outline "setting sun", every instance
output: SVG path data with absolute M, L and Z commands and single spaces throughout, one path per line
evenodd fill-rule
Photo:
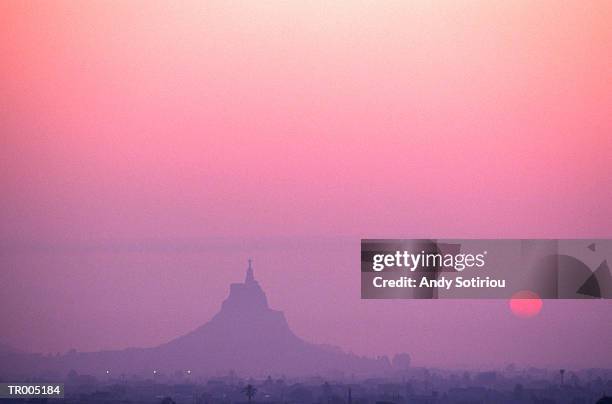
M 536 316 L 541 310 L 543 305 L 543 301 L 536 293 L 529 291 L 520 291 L 513 295 L 509 302 L 510 308 L 513 314 L 519 317 L 524 318 L 528 318 Z

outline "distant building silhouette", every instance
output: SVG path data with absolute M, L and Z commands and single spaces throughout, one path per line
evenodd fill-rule
M 266 295 L 254 275 L 253 264 L 249 258 L 244 281 L 231 284 L 228 297 L 222 302 L 220 311 L 209 321 L 191 332 L 156 347 L 144 349 L 134 348 L 117 351 L 78 353 L 45 359 L 45 369 L 65 374 L 72 368 L 80 374 L 90 374 L 112 379 L 120 375 L 141 375 L 174 374 L 178 371 L 183 376 L 199 377 L 232 371 L 242 375 L 265 376 L 272 374 L 282 374 L 296 376 L 348 372 L 358 375 L 375 375 L 391 370 L 388 360 L 366 358 L 347 353 L 338 348 L 308 343 L 297 336 L 291 330 L 283 313 L 269 307 Z M 22 373 L 26 374 L 34 371 L 37 365 L 31 361 L 22 361 L 20 355 L 12 355 L 10 361 L 0 362 L 0 374 Z

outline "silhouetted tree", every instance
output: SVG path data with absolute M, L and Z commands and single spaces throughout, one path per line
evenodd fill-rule
M 174 400 L 170 397 L 165 397 L 161 402 L 161 404 L 176 404 Z
M 561 385 L 564 385 L 564 379 L 565 369 L 560 369 L 561 383 Z
M 257 389 L 253 386 L 250 384 L 249 384 L 244 388 L 243 388 L 242 392 L 247 396 L 249 404 L 251 402 L 257 391 Z

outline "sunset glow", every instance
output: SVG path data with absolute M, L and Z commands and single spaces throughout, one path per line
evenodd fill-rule
M 525 318 L 533 317 L 540 313 L 543 305 L 543 301 L 539 297 L 538 295 L 532 292 L 528 291 L 523 291 L 521 292 L 517 292 L 512 298 L 509 303 L 510 308 L 513 314 L 514 314 L 518 317 Z
M 612 363 L 612 312 L 609 302 L 546 301 L 546 311 L 539 300 L 436 302 L 360 302 L 357 273 L 360 238 L 520 238 L 609 237 L 612 214 L 612 119 L 612 1 L 396 1 L 6 1 L 0 1 L 0 255 L 0 284 L 8 285 L 0 303 L 0 317 L 12 325 L 3 331 L 5 342 L 30 352 L 57 352 L 154 346 L 182 334 L 215 315 L 229 284 L 242 278 L 245 261 L 252 256 L 273 308 L 282 308 L 293 330 L 311 342 L 336 344 L 361 355 L 388 355 L 415 348 L 415 364 L 479 366 L 512 357 L 513 363 L 555 363 L 561 355 L 566 362 L 600 367 Z M 471 342 L 452 347 L 433 344 L 441 335 Z M 592 344 L 575 343 L 596 334 Z

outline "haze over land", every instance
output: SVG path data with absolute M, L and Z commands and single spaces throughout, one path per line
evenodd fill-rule
M 389 4 L 342 2 L 249 2 L 112 3 L 93 2 L 85 8 L 69 2 L 0 2 L 0 187 L 0 284 L 5 285 L 0 296 L 1 342 L 32 352 L 81 351 L 157 346 L 210 320 L 227 294 L 227 285 L 242 279 L 245 260 L 253 256 L 272 308 L 283 310 L 292 329 L 305 340 L 336 345 L 367 356 L 410 352 L 416 365 L 461 366 L 520 364 L 591 367 L 612 365 L 612 307 L 610 301 L 546 301 L 540 315 L 527 320 L 512 316 L 506 301 L 360 301 L 359 296 L 359 238 L 370 237 L 610 237 L 612 206 L 609 151 L 612 147 L 610 62 L 612 6 L 609 2 L 563 3 L 476 2 L 468 4 L 417 2 Z
M 344 352 L 338 347 L 312 344 L 295 335 L 289 327 L 282 311 L 273 310 L 269 307 L 266 295 L 255 278 L 250 259 L 244 282 L 230 284 L 230 295 L 223 301 L 220 311 L 209 321 L 186 334 L 178 336 L 156 347 L 80 353 L 73 350 L 65 355 L 48 356 L 21 354 L 8 350 L 0 352 L 0 376 L 6 379 L 36 375 L 54 375 L 62 378 L 68 374 L 82 374 L 100 377 L 106 375 L 136 375 L 143 378 L 153 375 L 183 373 L 196 375 L 200 378 L 233 373 L 250 377 L 283 376 L 312 376 L 327 375 L 380 376 L 392 372 L 392 362 L 387 358 L 366 358 Z M 402 354 L 406 360 L 392 358 L 396 369 L 404 370 L 410 361 L 409 355 Z

